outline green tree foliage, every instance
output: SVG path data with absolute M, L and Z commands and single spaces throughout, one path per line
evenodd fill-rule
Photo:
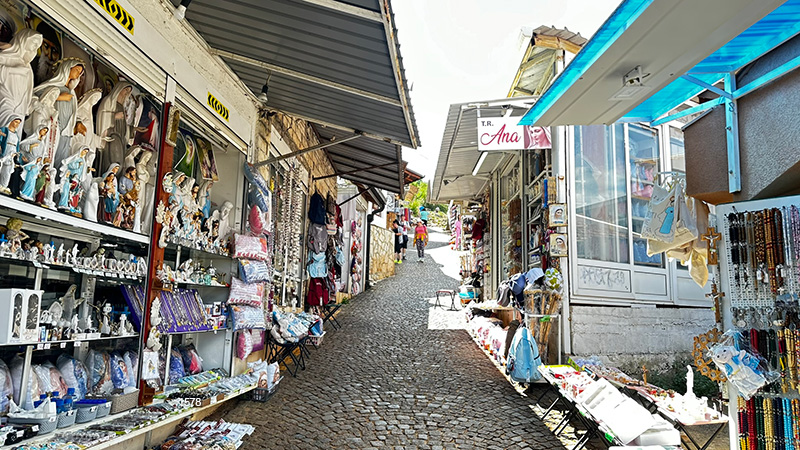
M 408 206 L 414 216 L 419 216 L 419 207 L 423 206 L 430 211 L 437 211 L 446 212 L 448 206 L 446 205 L 430 203 L 428 196 L 429 183 L 423 180 L 419 180 L 411 184 L 418 187 L 417 192 L 409 203 Z

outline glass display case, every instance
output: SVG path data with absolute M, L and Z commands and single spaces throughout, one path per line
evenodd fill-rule
M 658 135 L 655 130 L 632 124 L 628 126 L 628 136 L 630 175 L 631 223 L 633 235 L 633 258 L 635 264 L 659 267 L 663 267 L 664 259 L 662 254 L 647 255 L 647 240 L 641 237 L 641 233 L 650 200 L 661 169 L 661 160 Z

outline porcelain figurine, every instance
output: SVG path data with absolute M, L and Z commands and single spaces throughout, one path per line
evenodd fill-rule
M 182 198 L 182 206 L 185 211 L 192 213 L 198 209 L 194 200 L 192 189 L 195 185 L 195 179 L 192 177 L 184 177 L 180 185 L 180 194 Z
M 75 135 L 75 141 L 90 148 L 89 154 L 87 158 L 87 165 L 92 168 L 96 153 L 100 148 L 104 147 L 106 143 L 112 141 L 114 138 L 106 137 L 104 138 L 98 135 L 95 126 L 93 107 L 100 101 L 103 91 L 99 88 L 94 88 L 83 94 L 78 104 L 77 120 L 81 122 L 85 128 L 85 132 Z
M 17 159 L 19 165 L 24 166 L 38 158 L 49 157 L 45 152 L 45 136 L 47 135 L 48 129 L 46 125 L 40 125 L 35 128 L 35 132 L 30 136 L 20 142 L 19 147 L 19 153 Z
M 54 262 L 53 257 L 54 257 L 55 247 L 54 242 L 51 241 L 50 243 L 45 245 L 44 248 L 43 254 L 44 258 L 44 262 L 49 264 Z
M 117 183 L 115 174 L 113 171 L 109 170 L 105 175 L 100 185 L 100 194 L 103 198 L 100 215 L 103 222 L 111 223 L 118 227 L 119 224 L 119 213 L 118 208 L 120 203 L 119 198 L 119 194 L 117 190 Z M 113 167 L 118 169 L 118 165 Z
M 110 303 L 104 303 L 102 310 L 102 318 L 101 322 L 100 331 L 101 335 L 109 335 L 111 331 L 110 324 L 110 315 L 113 309 Z
M 56 108 L 56 101 L 60 93 L 59 87 L 51 87 L 42 91 L 38 99 L 34 101 L 32 113 L 25 122 L 24 128 L 28 135 L 34 135 L 36 126 L 45 126 L 49 129 L 45 137 L 42 153 L 51 156 L 56 149 L 60 130 L 58 123 L 58 111 Z
M 48 187 L 51 182 L 51 177 L 50 168 L 51 170 L 50 158 L 44 157 L 42 163 L 42 167 L 35 181 L 34 194 L 33 200 L 38 204 L 44 206 L 44 203 Z
M 36 193 L 36 183 L 40 172 L 42 168 L 42 158 L 40 156 L 35 160 L 23 166 L 22 177 L 24 184 L 19 195 L 26 200 L 33 201 Z
M 203 215 L 206 220 L 210 217 L 212 203 L 210 199 L 210 193 L 213 186 L 214 182 L 210 180 L 204 181 L 199 190 L 199 197 L 198 204 L 199 208 Z
M 85 63 L 78 58 L 66 58 L 58 61 L 54 76 L 38 86 L 34 87 L 34 95 L 40 96 L 45 90 L 51 87 L 58 87 L 60 91 L 56 101 L 56 108 L 58 112 L 60 133 L 57 146 L 52 159 L 56 166 L 60 166 L 63 161 L 69 157 L 73 137 L 76 132 L 76 128 L 83 129 L 83 124 L 77 121 L 77 111 L 78 103 L 74 89 L 79 83 L 85 71 Z
M 99 188 L 98 182 L 93 180 L 91 183 L 84 196 L 83 214 L 83 218 L 93 222 L 97 222 L 99 217 L 97 217 L 100 199 Z
M 176 212 L 184 208 L 184 202 L 182 194 L 182 183 L 184 183 L 187 177 L 183 172 L 176 171 L 172 174 L 170 186 L 171 186 L 169 200 L 171 209 L 172 209 Z M 166 190 L 166 183 L 165 188 Z
M 218 236 L 222 244 L 227 238 L 231 231 L 230 220 L 230 214 L 232 211 L 234 205 L 230 201 L 226 201 L 222 206 L 220 210 L 220 214 L 219 223 L 220 221 Z
M 56 254 L 56 260 L 55 262 L 59 264 L 63 264 L 64 262 L 65 254 L 64 243 L 60 244 Z
M 73 314 L 70 323 L 70 328 L 74 334 L 78 331 L 79 320 L 77 314 Z
M 30 28 L 20 28 L 11 40 L 8 47 L 0 53 L 0 110 L 7 110 L 17 114 L 22 117 L 30 113 L 33 99 L 34 83 L 34 76 L 31 63 L 35 58 L 43 40 L 42 35 Z
M 139 225 L 139 230 L 149 231 L 151 228 L 151 224 L 153 213 L 153 204 L 155 187 L 154 183 L 156 174 L 155 170 L 155 166 L 150 164 L 153 154 L 151 151 L 145 151 L 140 157 L 139 161 L 136 165 L 137 175 L 140 185 L 139 205 L 137 211 L 142 219 L 135 222 Z
M 6 111 L 0 112 L 0 149 L 2 152 L 0 155 L 0 192 L 10 194 L 9 184 L 15 168 L 16 156 L 19 151 L 20 133 L 20 126 L 22 122 L 22 116 Z
M 125 112 L 125 104 L 133 92 L 133 87 L 130 83 L 118 82 L 111 91 L 100 103 L 97 118 L 97 126 L 100 136 L 110 138 L 110 141 L 106 142 L 104 151 L 102 152 L 101 169 L 105 171 L 109 169 L 112 164 L 122 164 L 125 156 L 125 151 L 128 145 L 130 129 Z
M 81 184 L 87 172 L 95 170 L 87 167 L 85 158 L 89 152 L 89 148 L 84 146 L 80 148 L 79 152 L 68 158 L 64 159 L 61 168 L 61 195 L 58 205 L 58 209 L 65 210 L 69 210 L 74 213 L 80 211 L 79 203 L 82 196 L 82 188 Z M 76 196 L 78 202 L 75 204 Z

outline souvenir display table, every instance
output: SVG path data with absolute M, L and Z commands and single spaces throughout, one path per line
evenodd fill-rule
M 595 380 L 593 376 L 586 372 L 580 372 L 569 366 L 539 366 L 538 370 L 547 383 L 548 391 L 556 394 L 556 399 L 544 412 L 542 418 L 546 418 L 557 406 L 561 405 L 567 411 L 554 431 L 556 435 L 562 433 L 570 420 L 577 419 L 587 430 L 575 445 L 574 450 L 582 448 L 593 438 L 599 436 L 607 446 L 614 445 L 661 445 L 677 447 L 680 443 L 680 433 L 659 416 L 654 416 L 642 406 L 624 395 L 604 379 Z

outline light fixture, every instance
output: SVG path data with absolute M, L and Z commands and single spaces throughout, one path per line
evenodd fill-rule
M 482 152 L 473 170 L 472 171 L 472 176 L 477 176 L 480 170 L 482 165 L 486 158 L 488 154 L 488 152 Z
M 644 74 L 640 65 L 623 75 L 623 85 L 615 94 L 611 96 L 609 100 L 614 101 L 624 101 L 631 100 L 638 94 L 650 90 L 651 88 L 645 85 L 643 80 L 651 74 Z
M 261 103 L 266 104 L 268 101 L 269 81 L 271 77 L 271 70 L 270 72 L 267 79 L 261 89 L 261 91 L 257 98 Z
M 181 0 L 180 5 L 175 8 L 174 13 L 175 16 L 179 21 L 184 19 L 185 17 L 185 13 L 192 0 Z

